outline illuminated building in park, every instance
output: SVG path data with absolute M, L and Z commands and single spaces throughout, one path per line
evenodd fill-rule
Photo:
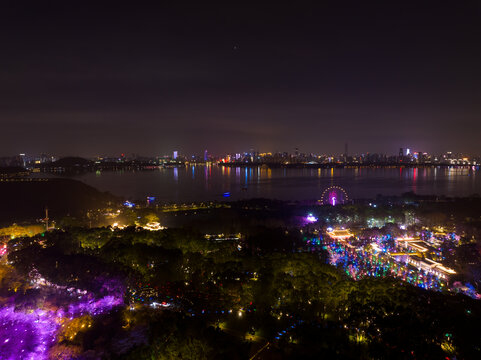
M 430 249 L 427 246 L 421 239 L 417 238 L 408 237 L 404 238 L 400 237 L 402 238 L 397 238 L 395 241 L 398 246 L 402 248 L 404 248 L 410 252 L 417 253 L 421 254 L 428 253 Z
M 450 276 L 451 276 L 457 273 L 454 270 L 446 267 L 440 263 L 430 259 L 424 259 L 417 256 L 409 256 L 406 262 L 415 267 L 428 273 L 432 273 L 440 278 L 445 280 L 449 280 Z
M 143 229 L 153 231 L 163 230 L 166 228 L 162 226 L 161 226 L 159 222 L 150 222 L 143 226 Z
M 399 261 L 403 261 L 425 272 L 433 274 L 438 277 L 445 280 L 449 280 L 449 277 L 457 273 L 454 270 L 446 267 L 440 263 L 425 257 L 434 252 L 433 251 L 434 249 L 419 238 L 406 237 L 404 238 L 400 237 L 395 240 L 398 250 L 406 249 L 406 252 L 391 253 L 390 255 L 394 257 Z
M 328 231 L 327 233 L 333 240 L 342 241 L 344 241 L 348 239 L 354 235 L 348 230 L 346 229 L 334 229 L 336 230 Z

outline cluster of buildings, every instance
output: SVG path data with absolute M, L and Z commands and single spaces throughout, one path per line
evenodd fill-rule
M 442 254 L 438 245 L 440 240 L 434 236 L 424 240 L 419 237 L 399 237 L 394 239 L 394 244 L 385 237 L 376 238 L 364 243 L 348 229 L 328 229 L 324 243 L 332 256 L 339 258 L 339 254 L 346 256 L 349 260 L 351 268 L 355 264 L 357 271 L 369 275 L 381 273 L 379 267 L 389 269 L 388 275 L 404 278 L 403 280 L 411 280 L 417 285 L 427 288 L 434 287 L 438 290 L 440 285 L 449 285 L 457 271 L 443 265 L 440 261 Z M 368 272 L 365 271 L 368 266 Z
M 6 156 L 0 157 L 0 167 L 22 167 L 24 168 L 33 167 L 36 165 L 51 163 L 57 161 L 58 157 L 46 154 L 33 155 L 22 153 L 14 156 Z
M 434 259 L 442 258 L 442 254 L 439 248 L 433 246 L 434 244 L 427 242 L 429 241 L 422 240 L 418 237 L 401 237 L 394 240 L 398 251 L 399 252 L 388 254 L 391 256 L 397 261 L 403 261 L 427 273 L 431 273 L 444 280 L 448 281 L 452 275 L 457 274 L 454 270 L 447 267 Z
M 464 165 L 468 166 L 479 165 L 481 161 L 481 156 L 470 156 L 463 154 L 455 154 L 451 152 L 436 155 L 420 151 L 414 151 L 409 148 L 400 148 L 398 154 L 394 155 L 375 153 L 349 154 L 347 144 L 343 153 L 337 155 L 306 153 L 300 151 L 297 147 L 292 153 L 284 152 L 260 152 L 253 149 L 247 152 L 214 155 L 205 150 L 202 154 L 186 155 L 175 149 L 171 154 L 152 157 L 141 156 L 137 154 L 113 156 L 97 156 L 89 160 L 93 166 L 133 166 L 137 165 L 148 166 L 174 166 L 189 163 L 216 163 L 228 165 L 233 164 L 261 164 L 285 166 L 312 165 L 339 165 L 343 166 L 376 165 Z M 5 157 L 0 157 L 0 167 L 20 167 L 31 169 L 49 166 L 60 158 L 56 156 L 44 154 L 36 155 L 19 154 L 15 156 Z
M 348 154 L 346 145 L 345 153 L 338 155 L 303 153 L 296 148 L 294 153 L 281 152 L 271 153 L 272 152 L 262 153 L 253 151 L 240 154 L 227 154 L 216 159 L 220 163 L 242 163 L 265 164 L 292 165 L 368 165 L 372 164 L 385 165 L 470 165 L 478 165 L 481 161 L 481 157 L 470 156 L 462 154 L 453 154 L 452 152 L 436 155 L 409 149 L 400 148 L 398 155 L 391 155 L 376 153 Z
M 458 165 L 476 165 L 480 163 L 480 157 L 471 157 L 467 155 L 463 154 L 454 154 L 449 151 L 443 154 L 437 155 L 430 154 L 425 152 L 417 151 L 412 151 L 408 148 L 399 148 L 399 154 L 397 158 L 398 162 L 402 163 L 425 164 L 435 164 Z

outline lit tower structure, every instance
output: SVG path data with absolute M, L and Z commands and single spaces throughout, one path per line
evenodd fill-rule
M 46 206 L 45 211 L 45 219 L 44 219 L 46 226 L 46 231 L 48 231 L 48 223 L 49 219 L 48 214 L 48 209 Z
M 24 153 L 22 153 L 19 155 L 21 160 L 23 164 L 23 167 L 26 167 L 26 154 Z

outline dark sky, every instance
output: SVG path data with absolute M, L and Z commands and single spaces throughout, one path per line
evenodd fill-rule
M 481 153 L 481 0 L 440 2 L 408 1 L 333 1 L 315 5 L 294 1 L 289 4 L 227 1 L 222 5 L 199 1 L 189 4 L 178 1 L 166 1 L 150 7 L 135 0 L 124 6 L 117 3 L 74 1 L 5 1 L 0 3 L 0 155 L 47 152 L 60 155 L 131 154 L 156 155 L 178 151 L 200 153 L 207 148 L 211 153 L 238 152 L 252 148 L 262 151 L 293 151 L 298 146 L 302 152 L 341 153 L 347 140 L 350 152 L 397 152 L 400 146 L 430 152 L 453 151 Z

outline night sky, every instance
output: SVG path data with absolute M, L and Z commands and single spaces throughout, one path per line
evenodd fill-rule
M 205 148 L 212 153 L 250 151 L 295 151 L 322 153 L 342 153 L 347 141 L 350 153 L 375 152 L 397 153 L 401 146 L 429 152 L 447 151 L 481 153 L 481 0 L 443 2 L 359 1 L 354 5 L 340 0 L 311 6 L 292 0 L 288 4 L 252 2 L 226 2 L 222 5 L 198 1 L 190 5 L 180 1 L 162 2 L 154 7 L 133 1 L 124 6 L 117 3 L 74 1 L 2 1 L 0 7 L 0 155 L 46 152 L 61 155 L 132 154 L 159 155 L 178 150 L 183 153 L 202 153 Z

